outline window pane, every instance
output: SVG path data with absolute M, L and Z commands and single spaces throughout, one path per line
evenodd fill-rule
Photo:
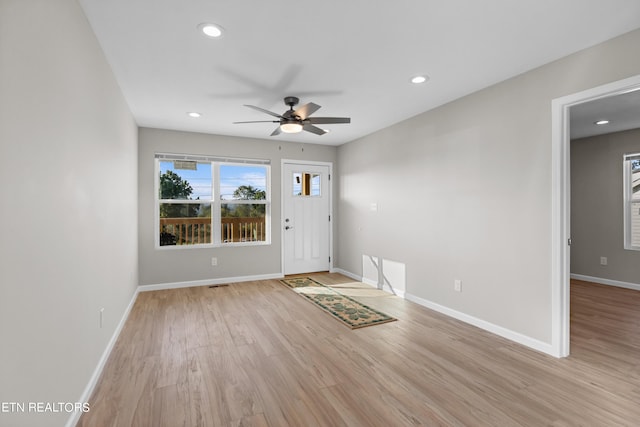
M 267 168 L 263 166 L 225 165 L 220 165 L 220 196 L 221 200 L 266 200 L 267 178 Z
M 160 161 L 160 199 L 210 200 L 213 196 L 212 187 L 211 163 L 200 163 L 193 161 Z
M 640 160 L 632 160 L 631 163 L 631 178 L 632 183 L 631 185 L 632 191 L 631 200 L 640 200 Z
M 261 241 L 266 241 L 266 204 L 243 204 L 223 203 L 221 206 L 221 236 L 223 243 Z
M 294 172 L 293 175 L 293 196 L 321 196 L 321 174 L 316 173 Z
M 176 245 L 206 244 L 211 243 L 211 204 L 207 203 L 200 204 L 194 203 L 182 203 L 176 204 L 160 203 L 160 246 Z
M 640 202 L 632 202 L 631 205 L 631 213 L 630 217 L 631 229 L 631 245 L 635 247 L 640 248 Z

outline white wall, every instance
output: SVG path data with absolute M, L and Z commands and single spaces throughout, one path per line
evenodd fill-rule
M 0 225 L 0 402 L 75 402 L 80 399 L 103 353 L 137 286 L 137 128 L 101 50 L 81 9 L 75 0 L 1 0 L 0 5 L 0 169 Z M 61 426 L 71 417 L 65 413 L 0 413 L 0 426 Z M 99 308 L 105 308 L 104 327 L 99 327 Z
M 293 143 L 274 140 L 244 138 L 145 128 L 141 128 L 139 139 L 139 229 L 140 285 L 152 285 L 250 276 L 275 275 L 281 274 L 281 159 L 335 162 L 337 150 L 334 146 Z M 271 245 L 207 248 L 155 248 L 154 193 L 154 157 L 157 152 L 239 157 L 271 160 L 271 217 L 272 241 Z M 211 257 L 218 257 L 218 266 L 211 267 Z
M 571 141 L 571 273 L 600 279 L 604 279 L 640 285 L 640 251 L 624 250 L 623 201 L 623 155 L 640 151 L 640 129 L 630 130 Z M 600 257 L 607 257 L 607 265 L 600 265 Z
M 340 147 L 338 152 L 339 192 L 339 238 L 337 267 L 360 275 L 362 254 L 390 258 L 406 265 L 406 294 L 412 296 L 540 344 L 540 349 L 551 344 L 551 103 L 553 99 L 640 73 L 640 57 L 637 53 L 640 31 L 636 31 L 546 65 Z M 462 279 L 462 293 L 454 292 L 454 279 Z M 377 213 L 370 209 L 371 203 L 377 203 Z

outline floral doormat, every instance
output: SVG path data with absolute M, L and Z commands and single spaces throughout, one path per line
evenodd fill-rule
M 296 277 L 294 278 L 282 279 L 281 282 L 320 307 L 348 326 L 353 329 L 380 324 L 398 320 L 376 310 L 340 293 L 328 286 L 322 284 L 308 277 Z

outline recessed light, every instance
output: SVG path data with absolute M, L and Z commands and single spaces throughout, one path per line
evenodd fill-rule
M 412 77 L 410 81 L 415 84 L 420 84 L 425 82 L 428 80 L 428 76 L 424 75 L 417 75 L 413 77 Z
M 603 119 L 604 120 L 600 120 L 593 123 L 597 125 L 602 125 L 609 124 L 610 122 L 609 120 Z
M 198 25 L 198 29 L 205 35 L 212 38 L 218 38 L 222 37 L 223 33 L 223 28 L 217 24 L 209 23 L 202 23 Z
M 190 117 L 195 118 L 199 118 L 203 115 L 201 113 L 195 112 L 189 112 L 186 114 Z

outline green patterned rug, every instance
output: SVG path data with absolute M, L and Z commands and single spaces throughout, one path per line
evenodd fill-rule
M 282 279 L 281 282 L 320 307 L 348 326 L 353 329 L 380 324 L 398 320 L 363 304 L 347 296 L 342 294 L 330 287 L 322 284 L 308 277 L 296 277 L 294 278 Z

